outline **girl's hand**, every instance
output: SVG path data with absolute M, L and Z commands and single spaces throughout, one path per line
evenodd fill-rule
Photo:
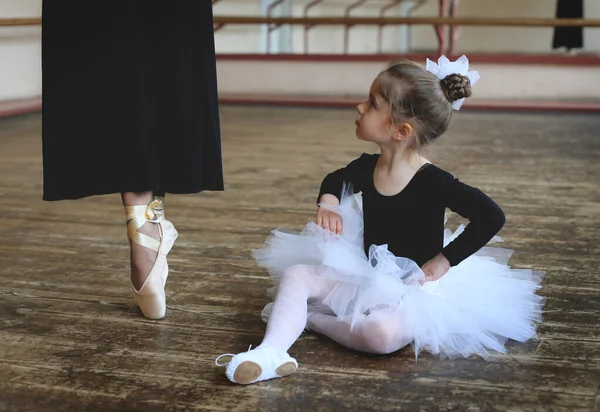
M 338 235 L 341 235 L 343 228 L 342 220 L 340 215 L 336 213 L 326 209 L 320 206 L 317 211 L 316 222 L 317 225 Z M 323 194 L 320 199 L 320 203 L 324 203 L 329 204 L 335 206 L 339 205 L 339 200 L 335 196 L 328 194 Z
M 438 280 L 447 273 L 451 266 L 449 262 L 445 256 L 441 253 L 440 253 L 424 264 L 421 268 L 425 275 L 425 282 Z

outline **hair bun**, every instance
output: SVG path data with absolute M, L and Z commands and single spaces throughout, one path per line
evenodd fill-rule
M 453 102 L 463 98 L 469 98 L 472 94 L 471 83 L 468 77 L 460 74 L 450 74 L 440 81 L 441 88 L 449 101 Z

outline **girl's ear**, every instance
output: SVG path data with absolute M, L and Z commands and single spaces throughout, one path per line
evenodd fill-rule
M 399 123 L 401 124 L 394 125 L 393 128 L 393 139 L 400 142 L 405 140 L 410 137 L 413 132 L 413 127 L 408 123 Z

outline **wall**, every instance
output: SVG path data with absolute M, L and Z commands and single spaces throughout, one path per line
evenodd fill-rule
M 551 52 L 551 48 L 553 32 L 553 28 L 499 27 L 462 27 L 460 31 L 458 46 L 461 52 L 496 52 L 541 53 Z M 555 18 L 556 0 L 462 0 L 459 4 L 458 15 L 462 17 L 490 17 Z M 437 44 L 430 34 L 432 29 L 424 26 L 418 26 L 413 29 L 413 47 L 420 49 L 433 49 Z M 594 28 L 584 29 L 584 45 L 586 50 L 593 51 L 600 51 L 600 29 Z M 600 18 L 600 2 L 596 0 L 584 0 L 585 18 Z M 415 17 L 436 14 L 435 1 L 429 1 L 426 6 L 415 13 Z
M 40 27 L 0 27 L 0 101 L 5 100 L 23 98 L 34 96 L 41 94 L 41 45 L 40 41 L 41 31 Z M 36 17 L 41 15 L 42 0 L 0 0 L 0 17 L 4 18 L 25 17 Z
M 222 59 L 218 61 L 219 90 L 222 95 L 231 94 L 241 94 L 344 97 L 365 96 L 374 77 L 386 65 L 381 62 L 333 62 L 329 61 L 311 62 L 267 61 L 234 61 Z M 600 66 L 580 67 L 568 67 L 537 65 L 503 65 L 472 62 L 471 69 L 477 70 L 482 78 L 473 89 L 473 99 L 492 100 L 496 99 L 513 100 L 583 101 L 600 101 Z
M 466 53 L 479 52 L 550 53 L 553 32 L 553 28 L 485 27 L 462 27 L 457 51 Z M 458 9 L 458 16 L 471 17 L 526 17 L 553 18 L 555 14 L 556 0 L 461 0 Z M 218 31 L 216 37 L 217 49 L 221 52 L 234 53 L 247 53 L 264 52 L 259 27 L 230 26 Z M 343 27 L 323 26 L 314 28 L 309 31 L 309 53 L 343 53 L 344 33 Z M 374 27 L 357 26 L 350 30 L 349 53 L 376 53 L 378 28 Z M 260 9 L 259 0 L 222 0 L 214 6 L 215 14 L 226 15 L 259 15 Z M 433 28 L 429 26 L 413 26 L 410 35 L 410 47 L 414 50 L 436 50 L 437 43 Z M 342 16 L 347 5 L 351 4 L 352 0 L 326 0 L 310 10 L 309 16 Z M 397 28 L 388 27 L 383 30 L 383 52 L 396 52 L 402 43 L 401 36 L 403 32 Z M 352 16 L 378 16 L 380 8 L 389 3 L 389 0 L 369 0 L 366 4 L 352 11 Z M 587 51 L 600 52 L 600 28 L 584 29 L 584 46 Z M 304 27 L 294 26 L 292 30 L 292 52 L 301 54 L 304 50 Z M 424 5 L 415 12 L 413 16 L 438 16 L 438 0 L 427 0 Z M 584 0 L 586 18 L 600 18 L 600 0 Z M 293 16 L 302 16 L 304 8 L 309 0 L 293 0 Z M 400 16 L 400 6 L 387 12 L 387 16 Z
M 0 31 L 0 101 L 37 96 L 41 94 L 40 27 L 2 27 Z M 548 53 L 553 29 L 539 28 L 480 28 L 466 27 L 461 30 L 458 52 L 523 52 Z M 550 0 L 461 0 L 459 10 L 459 16 L 514 16 L 553 17 L 555 2 Z M 258 53 L 264 50 L 265 43 L 261 38 L 261 28 L 257 26 L 230 26 L 217 32 L 215 41 L 218 53 Z M 338 26 L 311 29 L 309 39 L 310 53 L 341 53 L 343 49 L 343 29 Z M 41 15 L 42 0 L 0 0 L 0 17 L 36 17 Z M 350 53 L 373 53 L 377 51 L 377 28 L 355 27 L 350 31 Z M 215 14 L 228 15 L 258 15 L 260 11 L 260 0 L 223 0 L 214 6 Z M 232 78 L 232 70 L 237 70 L 241 73 L 253 64 L 227 62 L 219 65 L 220 90 L 242 92 L 247 90 L 241 82 Z M 415 49 L 435 49 L 436 42 L 432 27 L 414 26 L 408 44 Z M 407 40 L 405 28 L 384 28 L 383 52 L 392 53 L 402 49 Z M 329 68 L 317 65 L 309 68 L 310 77 L 290 72 L 282 77 L 296 78 L 293 91 L 313 90 L 314 78 L 319 76 L 318 67 L 324 70 L 323 79 L 328 79 Z M 310 11 L 310 16 L 340 15 L 351 0 L 327 0 Z M 353 15 L 376 16 L 381 6 L 390 0 L 371 0 L 367 5 L 356 10 Z M 600 29 L 585 29 L 586 50 L 600 50 Z M 297 27 L 290 31 L 293 53 L 303 53 L 303 27 Z M 586 16 L 600 18 L 600 0 L 586 0 Z M 587 90 L 586 98 L 594 88 L 586 88 L 587 74 L 575 86 L 569 87 L 569 96 Z M 437 1 L 430 0 L 415 15 L 423 16 L 437 14 Z M 555 95 L 561 88 L 553 84 L 551 77 L 544 76 L 544 95 Z M 293 15 L 301 15 L 307 0 L 293 0 Z M 339 80 L 349 76 L 341 76 L 335 80 L 330 89 L 320 89 L 325 94 L 337 93 L 340 87 Z M 269 78 L 270 74 L 262 66 L 253 76 Z M 507 94 L 507 90 L 498 86 L 498 94 Z M 310 82 L 305 85 L 297 82 L 304 78 Z M 354 93 L 354 83 L 345 86 Z M 232 90 L 232 84 L 241 86 L 236 90 Z M 272 43 L 277 44 L 275 35 Z M 290 66 L 280 65 L 280 69 Z M 586 74 L 592 69 L 585 69 Z M 565 76 L 571 79 L 575 76 Z

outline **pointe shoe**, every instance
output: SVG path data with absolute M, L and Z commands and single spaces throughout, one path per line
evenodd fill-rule
M 134 300 L 138 305 L 146 318 L 153 319 L 161 319 L 165 317 L 166 311 L 166 304 L 165 287 L 169 270 L 166 258 L 178 235 L 172 223 L 164 218 L 164 205 L 161 199 L 156 199 L 148 205 L 125 206 L 127 218 L 127 229 L 129 240 L 157 252 L 157 258 L 145 281 L 139 290 L 132 285 Z M 160 241 L 139 232 L 138 229 L 147 222 L 159 225 L 159 231 Z
M 276 378 L 280 378 L 291 374 L 296 371 L 298 365 L 297 361 L 286 353 L 268 345 L 263 344 L 255 349 L 235 355 L 231 354 L 224 354 L 218 357 L 215 362 L 217 366 L 226 366 L 226 376 L 231 382 L 245 385 Z M 220 358 L 226 356 L 233 356 L 229 362 L 222 364 L 218 362 Z

